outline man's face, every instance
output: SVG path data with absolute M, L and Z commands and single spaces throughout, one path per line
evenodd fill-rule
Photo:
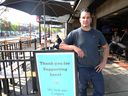
M 82 27 L 90 27 L 90 25 L 92 21 L 92 20 L 91 16 L 89 12 L 84 12 L 84 10 L 81 14 L 80 18 L 80 22 Z

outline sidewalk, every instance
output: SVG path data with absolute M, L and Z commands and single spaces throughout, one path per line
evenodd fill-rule
M 110 62 L 106 64 L 106 67 L 103 71 L 105 83 L 105 96 L 128 96 L 128 65 L 127 61 L 119 60 L 121 61 L 116 62 L 110 61 Z M 93 91 L 91 87 L 89 90 L 89 95 L 87 96 L 92 96 L 92 91 Z
M 106 68 L 104 70 L 105 86 L 105 96 L 128 96 L 128 65 L 127 61 L 119 60 L 121 61 L 110 63 L 111 64 L 107 64 Z

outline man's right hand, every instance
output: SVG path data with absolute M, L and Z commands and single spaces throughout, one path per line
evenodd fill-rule
M 68 50 L 72 50 L 76 52 L 79 57 L 82 58 L 84 57 L 86 53 L 84 53 L 84 51 L 80 48 L 74 45 L 71 45 L 65 44 L 63 41 L 59 46 L 60 49 Z
M 80 58 L 83 58 L 85 55 L 84 51 L 80 48 L 76 46 L 73 46 L 73 49 L 77 54 Z

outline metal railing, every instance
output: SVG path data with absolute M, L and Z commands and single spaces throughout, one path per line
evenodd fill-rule
M 24 95 L 35 94 L 35 93 L 37 90 L 36 79 L 35 64 L 34 55 L 34 51 L 30 51 L 16 50 L 1 50 L 0 52 L 1 56 L 0 61 L 0 95 L 2 96 L 3 92 L 5 94 L 7 94 L 7 96 L 11 96 Z

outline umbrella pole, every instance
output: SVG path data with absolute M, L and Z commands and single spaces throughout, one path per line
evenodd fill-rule
M 43 2 L 44 15 L 44 46 L 46 51 L 47 47 L 47 42 L 46 33 L 45 22 L 46 24 L 45 19 L 46 21 L 45 12 L 45 2 Z
M 41 37 L 42 39 L 41 34 L 41 16 L 39 16 L 39 42 L 41 46 Z

